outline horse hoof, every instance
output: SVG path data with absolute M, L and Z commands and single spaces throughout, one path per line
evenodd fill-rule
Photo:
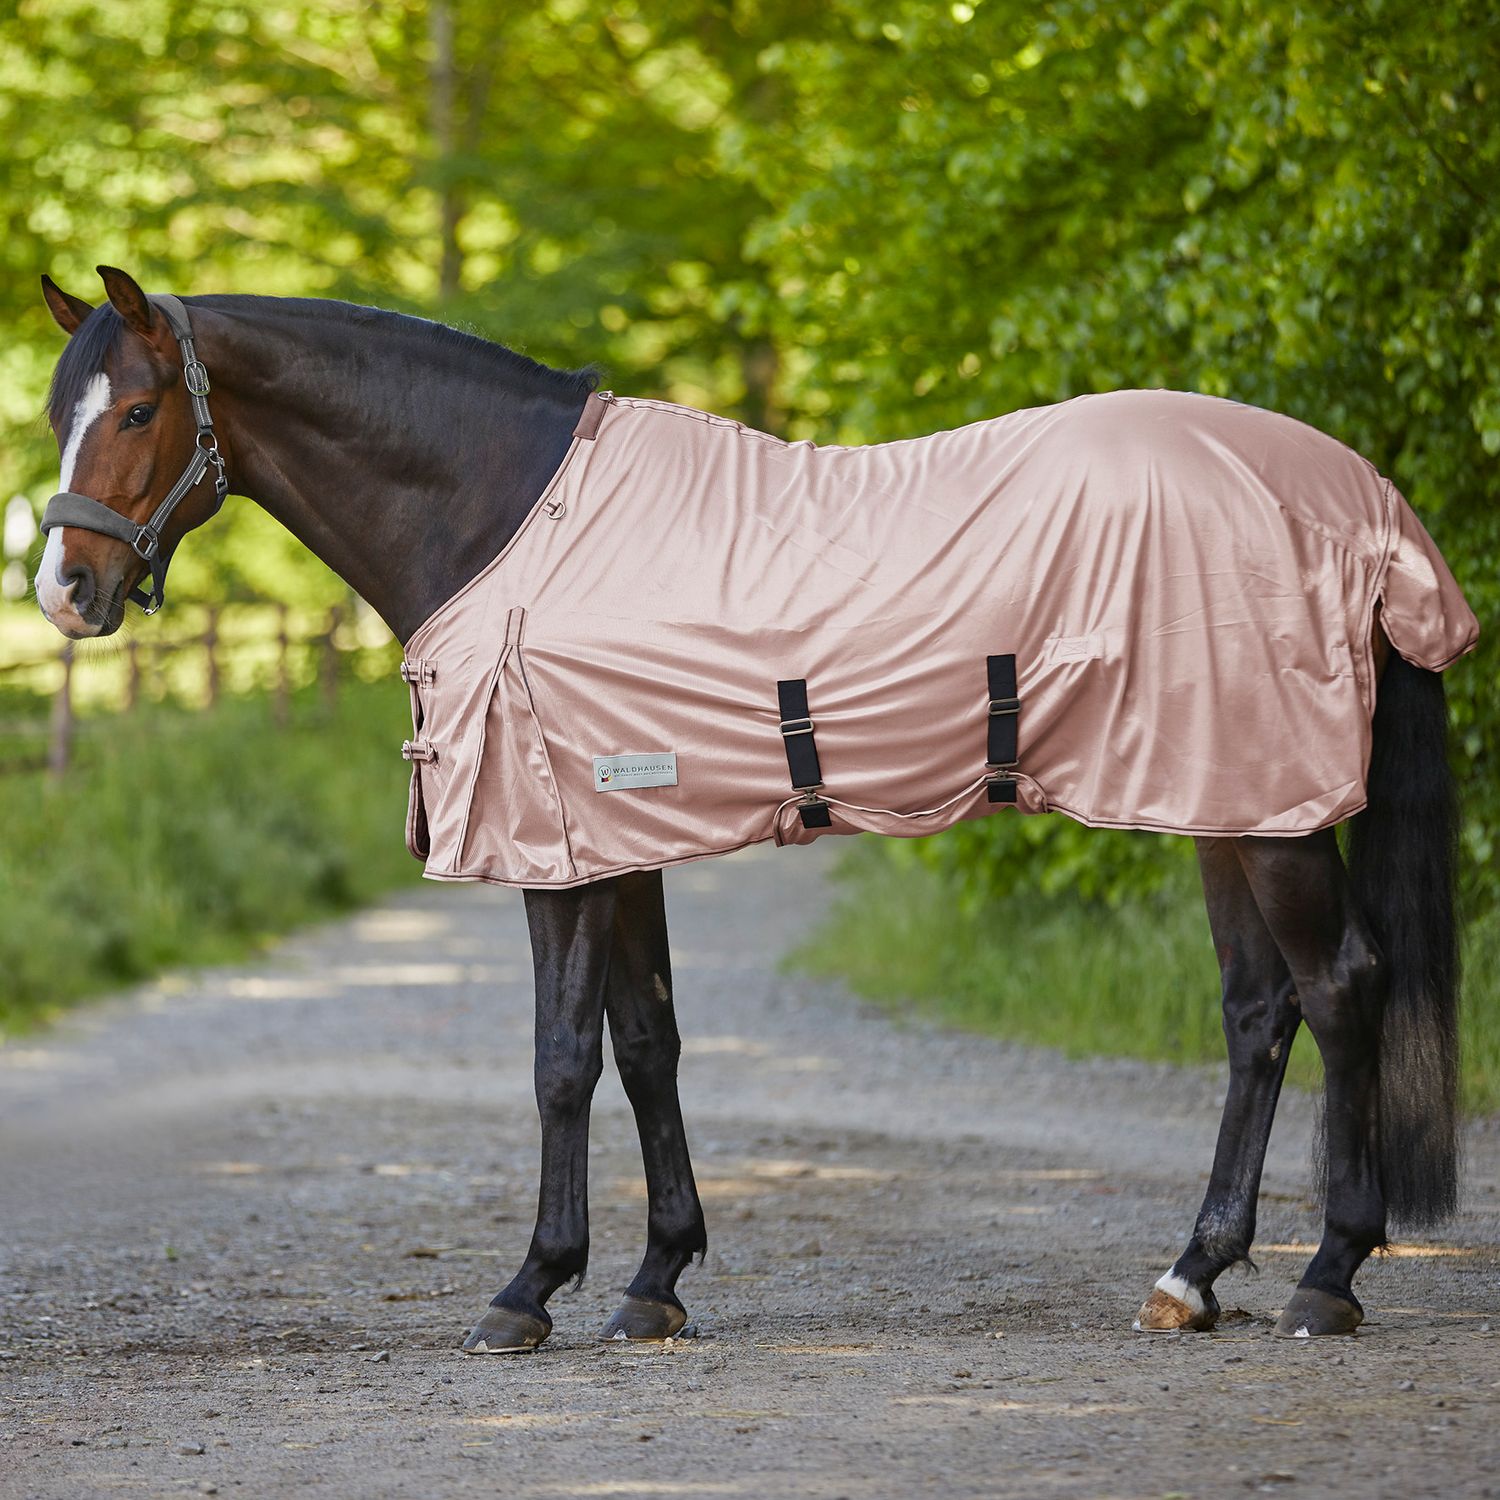
M 1201 1308 L 1196 1310 L 1186 1302 L 1157 1287 L 1151 1292 L 1142 1306 L 1133 1325 L 1134 1331 L 1145 1332 L 1209 1331 L 1215 1326 L 1221 1309 L 1211 1291 L 1203 1296 Z
M 1363 1311 L 1357 1300 L 1348 1299 L 1314 1288 L 1298 1288 L 1285 1307 L 1275 1329 L 1276 1336 L 1290 1338 L 1353 1334 L 1363 1321 Z
M 531 1352 L 551 1333 L 551 1321 L 503 1306 L 492 1305 L 468 1335 L 462 1346 L 464 1352 L 472 1354 L 499 1354 Z
M 627 1340 L 632 1341 L 658 1341 L 675 1336 L 686 1324 L 686 1313 L 680 1306 L 636 1297 L 627 1294 L 620 1307 L 606 1325 L 601 1335 L 603 1341 Z

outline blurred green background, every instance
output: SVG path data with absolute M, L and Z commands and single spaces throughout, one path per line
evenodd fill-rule
M 1287 411 L 1347 441 L 1395 479 L 1428 523 L 1488 630 L 1479 653 L 1449 673 L 1458 763 L 1468 792 L 1464 888 L 1481 939 L 1493 947 L 1500 795 L 1494 772 L 1500 409 L 1500 15 L 1488 0 L 1343 4 L 918 2 L 478 4 L 473 0 L 246 5 L 214 0 L 34 0 L 9 8 L 0 36 L 5 344 L 0 349 L 0 492 L 39 507 L 55 482 L 56 454 L 37 415 L 60 340 L 36 293 L 41 270 L 93 300 L 96 262 L 124 265 L 152 289 L 325 295 L 417 312 L 468 327 L 553 364 L 599 363 L 613 388 L 700 404 L 785 435 L 858 442 L 906 436 L 1088 391 L 1155 384 L 1207 391 Z M 1132 933 L 1163 931 L 1158 910 L 1190 908 L 1166 969 L 1142 954 L 1121 1014 L 1164 972 L 1192 1002 L 1138 1046 L 1174 1058 L 1217 1052 L 1213 967 L 1180 840 L 1086 833 L 1062 819 L 1000 818 L 855 863 L 856 906 L 910 935 L 866 986 L 950 993 L 936 959 L 943 918 L 957 910 L 979 941 L 1028 902 L 1074 944 L 1107 913 L 1122 974 Z M 178 600 L 281 600 L 315 611 L 340 602 L 343 588 L 253 507 L 240 503 L 187 547 L 173 577 Z M 986 972 L 982 1021 L 1050 1039 L 1002 961 Z M 400 847 L 396 778 L 370 771 L 368 814 L 337 837 Z M 1097 1020 L 1099 976 L 1074 982 L 1077 1045 L 1131 1045 Z M 13 827 L 58 799 L 33 777 L 0 777 L 0 810 Z M 20 601 L 0 610 L 6 654 L 43 645 Z M 399 737 L 403 699 L 393 690 L 366 714 L 370 733 Z M 1493 1026 L 1494 980 L 1471 962 L 1474 1025 Z M 126 842 L 92 847 L 96 880 L 131 867 Z M 286 914 L 249 912 L 246 932 L 283 925 Z M 1471 1056 L 1495 1058 L 1488 1030 L 1471 1038 Z M 10 566 L 8 592 L 24 590 L 25 566 Z

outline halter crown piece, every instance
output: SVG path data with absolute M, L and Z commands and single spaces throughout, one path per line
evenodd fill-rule
M 54 495 L 46 506 L 40 527 L 43 533 L 59 527 L 77 527 L 126 542 L 150 567 L 152 587 L 149 593 L 136 586 L 127 596 L 151 616 L 161 607 L 171 552 L 163 547 L 162 533 L 175 509 L 212 467 L 215 471 L 213 507 L 206 520 L 218 513 L 230 488 L 213 426 L 207 399 L 210 388 L 207 370 L 195 354 L 190 323 L 183 302 L 171 294 L 157 294 L 148 299 L 163 312 L 178 342 L 182 356 L 185 382 L 197 427 L 194 452 L 182 474 L 145 524 L 138 524 L 99 501 L 77 493 L 63 492 Z

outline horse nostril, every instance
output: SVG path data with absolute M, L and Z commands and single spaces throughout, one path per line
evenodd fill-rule
M 60 580 L 64 587 L 73 586 L 73 591 L 70 602 L 73 609 L 80 614 L 87 610 L 94 598 L 96 591 L 96 584 L 92 569 L 84 564 L 74 564 L 60 570 Z

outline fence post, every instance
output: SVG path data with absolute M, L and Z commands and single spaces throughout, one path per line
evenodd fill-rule
M 218 650 L 219 638 L 218 631 L 219 611 L 217 606 L 209 606 L 203 642 L 206 654 L 207 682 L 207 706 L 211 708 L 217 704 L 220 693 L 220 667 Z
M 324 707 L 330 714 L 335 710 L 338 692 L 339 656 L 336 635 L 343 613 L 341 606 L 335 605 L 329 611 L 327 631 L 322 639 L 322 688 Z
M 125 711 L 129 712 L 135 709 L 139 701 L 141 685 L 140 645 L 138 639 L 132 635 L 127 642 L 127 676 L 125 702 Z
M 51 710 L 48 757 L 48 772 L 54 778 L 61 778 L 66 772 L 70 761 L 74 722 L 72 696 L 72 681 L 74 658 L 74 645 L 70 641 L 62 650 L 60 659 L 63 667 L 63 677 L 59 690 L 53 699 Z
M 277 727 L 286 728 L 290 720 L 290 643 L 288 606 L 283 602 L 278 605 L 278 655 L 273 697 L 273 720 Z

